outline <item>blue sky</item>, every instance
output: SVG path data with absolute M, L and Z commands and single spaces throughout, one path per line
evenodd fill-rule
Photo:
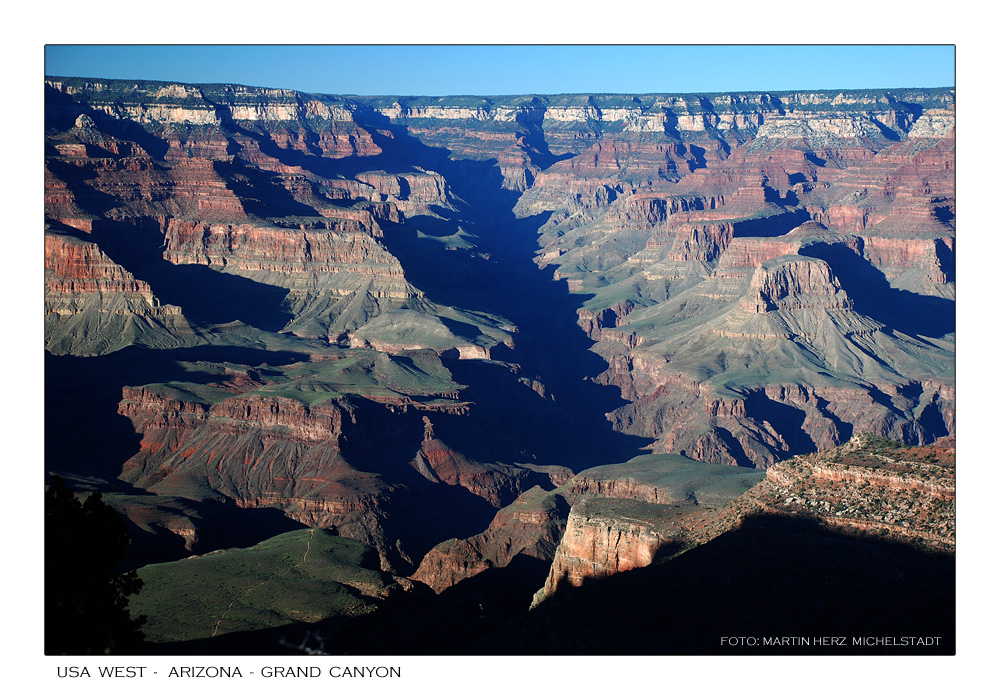
M 484 94 L 633 93 L 658 92 L 667 93 L 763 90 L 938 87 L 955 85 L 955 48 L 951 45 L 910 46 L 846 45 L 835 46 L 737 45 L 655 46 L 599 45 L 457 46 L 381 45 L 328 46 L 222 45 L 46 45 L 44 70 L 48 75 L 165 80 L 196 83 L 222 82 L 295 89 L 312 93 L 418 95 Z

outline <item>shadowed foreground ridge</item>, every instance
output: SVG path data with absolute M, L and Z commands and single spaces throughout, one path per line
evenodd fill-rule
M 780 515 L 760 515 L 749 516 L 740 527 L 673 559 L 604 579 L 587 581 L 582 587 L 562 590 L 531 611 L 486 639 L 478 650 L 502 654 L 726 654 L 920 654 L 949 655 L 955 653 L 955 557 L 867 536 L 828 531 L 812 521 Z M 815 640 L 821 637 L 845 638 L 843 645 Z M 726 640 L 743 637 L 752 641 Z
M 587 470 L 548 496 L 526 494 L 478 537 L 439 545 L 442 559 L 426 558 L 408 596 L 386 579 L 353 611 L 310 623 L 291 623 L 261 631 L 232 631 L 205 639 L 155 645 L 154 653 L 287 653 L 290 640 L 319 639 L 328 653 L 457 654 L 903 654 L 948 655 L 955 653 L 954 450 L 947 440 L 919 449 L 862 436 L 845 447 L 775 465 L 748 490 L 731 481 L 743 475 L 719 471 L 714 480 L 699 479 L 694 491 L 706 506 L 677 500 L 676 490 L 693 486 L 687 463 L 632 466 L 632 472 L 645 475 L 638 481 L 622 481 L 623 465 Z M 298 553 L 277 580 L 267 565 L 248 581 L 217 573 L 199 580 L 217 582 L 205 593 L 228 598 L 230 587 L 275 585 L 306 564 Z M 188 591 L 192 583 L 178 565 L 168 564 L 139 571 L 154 589 L 173 576 Z M 444 581 L 448 556 L 473 563 L 486 553 L 496 561 Z M 543 576 L 550 527 L 560 540 L 545 584 L 526 613 L 532 590 Z M 230 567 L 221 555 L 177 563 L 187 567 Z M 339 581 L 378 576 L 348 567 L 333 575 Z M 613 548 L 586 546 L 588 533 L 618 540 Z M 324 556 L 317 534 L 299 533 L 299 544 L 315 538 L 314 555 Z M 334 606 L 338 598 L 327 595 L 316 602 Z M 512 548 L 520 552 L 508 561 L 501 559 Z
M 666 653 L 716 653 L 715 642 L 677 631 L 689 626 L 726 634 L 723 610 L 747 622 L 782 621 L 790 636 L 806 619 L 893 635 L 903 611 L 878 601 L 914 602 L 929 628 L 948 630 L 954 545 L 955 100 L 954 89 L 658 95 L 459 97 L 345 97 L 241 86 L 50 77 L 46 79 L 45 219 L 46 468 L 80 493 L 97 489 L 126 518 L 133 543 L 126 561 L 156 582 L 137 597 L 156 651 L 249 653 L 322 630 L 331 651 L 490 654 L 538 633 L 534 653 L 611 652 L 619 631 L 597 620 L 567 621 L 576 600 L 621 596 L 622 619 L 649 626 L 631 645 Z M 181 590 L 201 591 L 186 607 L 172 605 Z M 244 568 L 251 561 L 268 562 L 264 580 Z M 289 600 L 262 594 L 281 580 Z M 192 575 L 219 585 L 191 588 Z M 825 561 L 838 585 L 821 581 Z M 854 551 L 867 570 L 847 567 Z M 921 565 L 934 574 L 913 585 Z M 664 601 L 689 600 L 678 613 Z

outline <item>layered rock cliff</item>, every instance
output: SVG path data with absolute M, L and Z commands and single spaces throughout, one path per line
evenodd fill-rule
M 638 568 L 695 549 L 728 532 L 738 530 L 746 518 L 762 514 L 805 519 L 843 533 L 864 532 L 931 552 L 953 553 L 955 549 L 955 454 L 953 438 L 942 438 L 930 446 L 912 447 L 861 433 L 846 444 L 828 451 L 798 456 L 767 468 L 766 478 L 728 500 L 717 497 L 708 501 L 713 507 L 696 508 L 697 500 L 686 500 L 631 479 L 608 479 L 601 469 L 594 470 L 598 479 L 579 474 L 569 492 L 588 495 L 577 501 L 570 512 L 543 589 L 535 597 L 535 606 L 562 589 Z
M 373 140 L 387 138 L 353 121 L 357 109 L 302 98 L 294 92 L 225 87 L 220 94 L 192 86 L 50 79 L 48 85 L 47 218 L 87 234 L 105 252 L 161 291 L 159 295 L 177 300 L 189 319 L 197 323 L 238 320 L 307 337 L 349 343 L 355 331 L 386 310 L 415 309 L 430 320 L 439 317 L 476 327 L 473 337 L 424 333 L 419 347 L 478 347 L 481 354 L 498 343 L 511 343 L 502 320 L 489 320 L 435 304 L 409 282 L 399 261 L 381 241 L 384 226 L 400 225 L 407 215 L 438 216 L 430 210 L 452 211 L 447 185 L 441 175 L 416 168 L 382 170 L 382 150 Z M 263 318 L 237 306 L 227 315 L 189 300 L 184 288 L 193 281 L 222 295 L 244 294 L 281 309 Z M 374 159 L 370 169 L 332 165 L 346 158 Z M 373 329 L 357 343 L 378 346 L 378 331 Z M 399 345 L 390 339 L 382 342 L 387 348 Z
M 648 455 L 635 458 L 624 464 L 606 465 L 583 471 L 558 490 L 572 505 L 543 587 L 534 595 L 535 606 L 561 588 L 582 586 L 586 580 L 603 578 L 645 566 L 708 541 L 732 525 L 732 519 L 726 515 L 732 502 L 761 481 L 763 475 L 759 471 L 698 462 L 682 457 L 667 455 Z
M 564 468 L 476 461 L 455 450 L 435 435 L 434 422 L 469 421 L 470 403 L 460 400 L 461 386 L 452 383 L 434 355 L 405 354 L 392 359 L 370 350 L 359 358 L 349 350 L 337 358 L 317 359 L 277 373 L 229 364 L 223 367 L 203 362 L 189 364 L 186 371 L 210 378 L 205 384 L 180 381 L 125 388 L 117 413 L 128 419 L 140 439 L 138 452 L 126 461 L 120 479 L 156 495 L 199 501 L 222 497 L 244 508 L 276 508 L 303 525 L 329 529 L 377 548 L 388 570 L 408 569 L 442 533 L 463 530 L 512 502 L 524 491 L 562 484 L 572 472 Z M 442 373 L 437 379 L 425 375 L 418 397 L 407 384 L 415 367 Z
M 517 557 L 528 557 L 546 565 L 552 560 L 565 528 L 568 506 L 561 495 L 546 492 L 538 487 L 525 492 L 512 504 L 500 510 L 485 531 L 471 538 L 449 540 L 439 544 L 427 553 L 411 578 L 425 583 L 439 593 L 460 582 L 492 569 L 506 567 Z
M 179 345 L 194 334 L 178 306 L 160 303 L 148 284 L 109 258 L 99 246 L 56 224 L 45 228 L 45 328 L 48 349 L 52 352 L 85 355 L 109 353 L 136 343 L 170 347 Z

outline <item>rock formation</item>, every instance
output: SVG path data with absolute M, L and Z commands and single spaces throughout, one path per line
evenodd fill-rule
M 699 499 L 681 499 L 633 481 L 597 480 L 583 472 L 575 478 L 569 493 L 590 493 L 572 508 L 544 588 L 536 595 L 536 604 L 565 586 L 580 586 L 587 580 L 651 565 L 654 561 L 689 551 L 739 526 L 745 518 L 759 514 L 787 516 L 817 521 L 837 531 L 872 533 L 930 551 L 953 553 L 955 548 L 955 455 L 953 438 L 942 438 L 929 447 L 911 447 L 860 433 L 843 446 L 818 453 L 798 456 L 770 467 L 765 478 L 731 501 L 713 498 L 716 508 L 693 507 Z M 590 471 L 602 476 L 600 468 Z
M 605 465 L 582 471 L 557 490 L 572 505 L 544 586 L 535 596 L 535 605 L 562 588 L 579 586 L 589 579 L 602 578 L 648 565 L 709 540 L 733 524 L 725 515 L 731 502 L 760 481 L 762 476 L 758 470 L 704 463 L 671 455 L 645 455 L 618 465 Z

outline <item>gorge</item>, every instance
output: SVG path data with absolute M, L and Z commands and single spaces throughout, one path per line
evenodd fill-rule
M 865 584 L 848 576 L 850 552 L 887 548 L 868 562 L 880 596 L 893 597 L 888 571 L 916 572 L 925 560 L 936 578 L 898 598 L 900 607 L 922 595 L 936 605 L 932 627 L 948 636 L 954 546 L 955 324 L 955 91 L 949 88 L 678 95 L 338 96 L 232 85 L 50 77 L 45 81 L 45 467 L 80 493 L 98 489 L 129 523 L 133 543 L 128 562 L 148 584 L 133 606 L 155 622 L 146 630 L 156 654 L 277 649 L 277 637 L 322 628 L 333 648 L 359 653 L 586 653 L 629 642 L 598 628 L 556 639 L 578 596 L 615 595 L 631 581 L 649 597 L 669 565 L 711 605 L 714 565 L 696 559 L 745 552 L 739 562 L 780 560 L 754 586 L 819 570 L 803 542 L 819 541 L 851 591 Z M 705 637 L 644 646 L 655 634 L 635 636 L 631 650 L 714 654 Z M 199 591 L 192 618 L 158 619 L 198 576 L 219 584 Z M 286 581 L 295 605 L 248 594 L 265 582 Z M 256 556 L 269 567 L 259 580 L 240 568 Z M 427 632 L 417 641 L 393 633 L 420 624 Z M 787 550 L 774 538 L 785 530 L 796 540 Z M 524 646 L 530 629 L 549 645 Z M 728 605 L 745 606 L 750 597 L 723 598 Z

